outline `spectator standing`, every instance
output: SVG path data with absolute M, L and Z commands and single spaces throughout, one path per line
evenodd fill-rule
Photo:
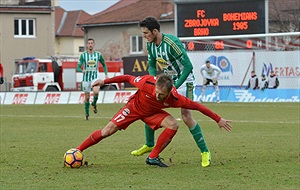
M 274 71 L 271 71 L 270 75 L 268 79 L 268 88 L 271 89 L 276 89 L 279 85 L 279 80 L 277 76 Z
M 250 89 L 248 88 L 255 90 L 255 89 L 259 89 L 259 81 L 257 75 L 256 76 L 255 71 L 251 71 L 251 78 L 250 78 L 247 86 L 246 89 Z
M 268 88 L 268 82 L 264 74 L 262 74 L 262 76 L 259 86 L 260 90 L 262 90 L 262 91 L 267 88 Z

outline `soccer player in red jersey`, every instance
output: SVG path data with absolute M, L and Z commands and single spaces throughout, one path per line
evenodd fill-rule
M 147 158 L 146 163 L 150 165 L 156 165 L 162 167 L 168 167 L 168 165 L 162 162 L 159 156 L 160 152 L 169 144 L 176 133 L 178 129 L 178 123 L 170 114 L 162 109 L 172 107 L 184 108 L 193 110 L 197 110 L 216 121 L 220 129 L 224 128 L 230 133 L 232 126 L 229 124 L 230 120 L 224 119 L 206 107 L 179 94 L 174 86 L 171 78 L 167 75 L 161 74 L 156 77 L 148 75 L 135 77 L 130 75 L 123 75 L 103 80 L 97 80 L 92 86 L 103 86 L 104 84 L 128 82 L 138 88 L 137 92 L 130 97 L 126 105 L 116 113 L 107 125 L 101 130 L 96 130 L 77 148 L 81 151 L 99 142 L 103 139 L 113 134 L 119 130 L 124 130 L 132 123 L 140 119 L 147 124 L 154 130 L 156 130 L 162 127 L 165 128 L 163 132 L 158 137 L 156 145 Z

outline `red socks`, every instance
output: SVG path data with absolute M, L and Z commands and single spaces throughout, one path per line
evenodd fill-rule
M 157 140 L 157 142 L 154 148 L 150 154 L 149 156 L 150 158 L 154 158 L 158 157 L 159 153 L 170 143 L 175 134 L 176 134 L 177 130 L 174 130 L 166 128 L 159 136 Z M 83 151 L 91 146 L 95 145 L 103 139 L 101 130 L 97 130 L 90 134 L 89 137 L 84 141 L 83 141 L 81 145 L 77 147 L 78 150 Z
M 91 134 L 89 136 L 81 145 L 76 148 L 81 151 L 82 151 L 93 145 L 97 144 L 99 142 L 103 139 L 101 130 L 97 130 L 95 131 Z
M 170 143 L 175 134 L 176 134 L 177 130 L 173 130 L 168 128 L 166 128 L 159 136 L 157 140 L 157 142 L 154 148 L 150 154 L 149 155 L 150 158 L 154 158 L 158 157 L 159 153 Z

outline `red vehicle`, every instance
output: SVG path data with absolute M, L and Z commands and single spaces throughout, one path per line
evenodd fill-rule
M 76 69 L 78 63 L 78 59 L 70 58 L 61 58 L 41 59 L 37 59 L 34 57 L 25 57 L 16 64 L 16 71 L 12 78 L 12 91 L 77 91 L 81 90 L 82 73 L 77 72 Z M 115 76 L 123 74 L 123 61 L 108 61 L 106 63 L 109 77 Z M 114 90 L 123 89 L 123 86 L 119 84 L 111 84 L 113 85 L 103 87 L 103 90 Z M 101 72 L 100 77 L 104 79 L 104 74 L 102 65 L 100 64 L 99 71 Z

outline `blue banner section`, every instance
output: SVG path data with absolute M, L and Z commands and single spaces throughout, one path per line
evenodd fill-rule
M 229 87 L 219 86 L 220 94 L 220 100 L 224 102 L 300 102 L 299 100 L 300 94 L 300 89 L 266 89 L 262 91 L 260 90 L 253 90 L 251 89 L 245 90 L 245 88 L 240 89 L 239 87 Z M 216 102 L 216 95 L 215 90 L 213 86 L 208 86 L 206 90 L 204 98 L 204 102 Z M 194 100 L 196 101 L 200 101 L 202 87 L 198 85 L 195 89 L 195 95 Z

